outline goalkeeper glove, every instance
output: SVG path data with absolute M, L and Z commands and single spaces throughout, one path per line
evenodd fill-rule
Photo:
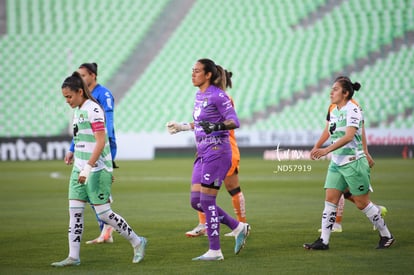
M 187 131 L 191 130 L 191 126 L 190 123 L 183 123 L 171 122 L 167 122 L 166 126 L 168 131 L 171 135 L 183 131 Z
M 217 123 L 213 123 L 206 121 L 202 121 L 198 123 L 203 129 L 206 134 L 209 134 L 213 132 L 213 131 L 217 131 L 226 130 L 226 127 L 223 122 Z
M 88 164 L 86 164 L 83 169 L 79 174 L 78 182 L 81 184 L 86 184 L 87 182 L 87 180 L 92 168 L 92 166 Z

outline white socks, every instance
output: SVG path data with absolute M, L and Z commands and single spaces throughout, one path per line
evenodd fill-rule
M 379 236 L 391 238 L 391 234 L 386 225 L 384 220 L 381 215 L 381 209 L 371 202 L 362 210 L 361 210 L 368 218 L 371 222 L 378 230 L 380 234 L 381 235 Z
M 96 212 L 100 219 L 114 228 L 117 232 L 131 243 L 132 247 L 135 247 L 140 244 L 140 239 L 137 235 L 128 224 L 124 218 L 116 213 L 112 211 L 109 203 L 101 205 L 95 205 Z
M 83 232 L 84 222 L 84 214 L 85 202 L 74 200 L 69 200 L 69 214 L 70 218 L 69 223 L 68 237 L 69 247 L 69 257 L 76 260 L 80 259 L 80 246 Z
M 325 209 L 324 207 L 321 223 L 321 237 L 320 237 L 323 241 L 324 244 L 329 244 L 329 241 L 332 229 L 336 219 L 336 211 L 337 205 L 333 204 L 329 202 L 325 201 Z

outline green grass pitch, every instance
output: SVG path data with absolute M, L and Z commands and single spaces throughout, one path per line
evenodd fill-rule
M 388 208 L 387 223 L 397 241 L 390 249 L 376 250 L 378 234 L 363 214 L 347 200 L 345 208 L 342 233 L 332 233 L 329 251 L 307 251 L 302 248 L 302 243 L 314 241 L 317 237 L 324 197 L 323 184 L 328 161 L 267 161 L 257 158 L 243 158 L 241 162 L 241 186 L 246 198 L 247 218 L 252 227 L 252 231 L 245 247 L 237 257 L 233 252 L 234 239 L 222 236 L 229 231 L 225 226 L 221 227 L 221 245 L 225 260 L 221 262 L 192 262 L 191 258 L 201 255 L 208 249 L 207 237 L 187 238 L 183 234 L 197 224 L 197 216 L 189 204 L 189 193 L 192 158 L 162 158 L 151 161 L 118 161 L 120 168 L 114 171 L 115 181 L 113 188 L 114 201 L 112 208 L 124 217 L 137 232 L 149 239 L 145 260 L 138 264 L 132 264 L 133 249 L 126 240 L 114 233 L 114 243 L 94 246 L 83 244 L 87 240 L 94 238 L 98 235 L 98 226 L 90 208 L 86 208 L 85 227 L 81 249 L 81 265 L 77 267 L 53 268 L 50 263 L 64 259 L 68 252 L 67 236 L 68 218 L 67 184 L 71 168 L 61 161 L 39 162 L 1 162 L 0 167 L 0 203 L 1 207 L 0 240 L 0 274 L 68 274 L 74 272 L 78 274 L 294 274 L 408 274 L 414 271 L 414 161 L 398 159 L 377 159 L 371 175 L 374 191 L 371 195 L 371 200 Z M 230 197 L 223 187 L 218 198 L 218 204 L 228 212 L 233 214 Z M 290 168 L 291 171 L 275 171 Z

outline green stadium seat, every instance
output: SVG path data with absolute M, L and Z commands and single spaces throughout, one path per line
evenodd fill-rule
M 328 93 L 330 89 L 329 84 L 305 101 L 293 101 L 320 81 L 342 72 L 346 66 L 355 64 L 358 59 L 367 59 L 371 53 L 375 52 L 414 29 L 414 3 L 407 0 L 356 0 L 342 1 L 332 10 L 308 26 L 299 25 L 300 21 L 327 2 L 323 0 L 261 1 L 243 1 L 235 5 L 233 1 L 200 0 L 195 2 L 188 14 L 138 80 L 122 98 L 117 99 L 116 127 L 118 132 L 138 131 L 158 132 L 165 131 L 164 123 L 170 119 L 191 119 L 192 100 L 196 89 L 190 84 L 191 66 L 197 58 L 210 57 L 233 72 L 234 88 L 228 92 L 234 97 L 236 108 L 241 118 L 251 118 L 254 114 L 267 112 L 268 107 L 283 107 L 281 112 L 271 114 L 265 119 L 248 126 L 252 130 L 274 128 L 308 129 L 320 124 L 311 119 L 325 113 L 329 100 Z M 29 1 L 17 0 L 7 2 L 8 35 L 0 38 L 1 67 L 7 68 L 1 75 L 0 90 L 7 91 L 0 101 L 7 103 L 16 98 L 11 91 L 19 91 L 18 104 L 23 104 L 31 95 L 52 97 L 52 104 L 62 104 L 62 99 L 55 96 L 64 77 L 73 71 L 80 62 L 96 61 L 102 69 L 98 81 L 104 84 L 113 76 L 141 40 L 168 1 L 127 0 L 119 2 L 107 0 L 86 1 L 83 5 L 74 5 L 69 1 L 37 0 Z M 414 81 L 412 77 L 413 47 L 402 46 L 399 50 L 380 59 L 360 72 L 351 72 L 351 78 L 361 81 L 363 87 L 356 97 L 366 109 L 367 121 L 373 125 L 384 123 L 396 116 L 396 128 L 406 124 L 397 122 L 399 115 L 412 107 Z M 35 117 L 35 121 L 46 121 L 57 126 L 50 131 L 37 126 L 36 135 L 58 135 L 67 128 L 67 116 L 61 115 L 52 120 L 45 114 L 33 111 L 20 116 L 24 119 Z M 32 135 L 33 129 L 13 129 L 17 118 L 11 118 L 11 123 L 3 129 L 0 135 Z M 388 108 L 388 96 L 400 97 L 408 93 L 410 98 Z M 314 114 L 296 119 L 291 117 L 290 112 L 302 113 L 302 109 Z M 73 14 L 85 15 L 95 23 L 73 20 Z M 212 20 L 199 21 L 200 14 Z M 11 112 L 18 112 L 17 106 L 11 105 Z M 100 34 L 90 37 L 89 32 Z

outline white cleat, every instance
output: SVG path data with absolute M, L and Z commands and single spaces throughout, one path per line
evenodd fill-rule
M 97 238 L 93 240 L 87 241 L 86 244 L 96 244 L 109 243 L 113 243 L 113 239 L 112 234 L 113 230 L 114 230 L 112 226 L 105 224 L 100 236 Z
M 205 224 L 198 224 L 195 228 L 190 231 L 189 231 L 184 234 L 188 237 L 194 237 L 205 236 L 206 234 L 206 228 Z
M 342 230 L 342 225 L 337 223 L 334 223 L 333 227 L 331 231 L 333 233 L 340 233 L 344 230 Z M 318 232 L 322 232 L 322 229 L 318 229 Z
M 238 255 L 242 248 L 245 246 L 246 240 L 250 232 L 250 225 L 246 223 L 242 223 L 243 228 L 236 234 L 235 235 L 235 246 L 234 251 L 236 255 Z
M 139 237 L 141 241 L 139 245 L 137 245 L 134 249 L 134 257 L 132 262 L 134 263 L 138 263 L 143 260 L 143 259 L 145 255 L 145 250 L 148 242 L 146 238 L 142 237 Z
M 198 257 L 193 258 L 192 260 L 195 261 L 217 261 L 224 260 L 224 257 L 221 251 L 222 250 L 211 250 L 209 249 L 206 253 Z
M 80 265 L 80 260 L 78 259 L 74 259 L 70 257 L 67 258 L 59 262 L 55 262 L 51 264 L 51 266 L 56 267 L 76 266 Z
M 96 244 L 109 243 L 113 243 L 113 239 L 111 235 L 109 238 L 105 239 L 104 237 L 100 236 L 99 237 L 93 240 L 87 241 L 86 240 L 86 244 Z

